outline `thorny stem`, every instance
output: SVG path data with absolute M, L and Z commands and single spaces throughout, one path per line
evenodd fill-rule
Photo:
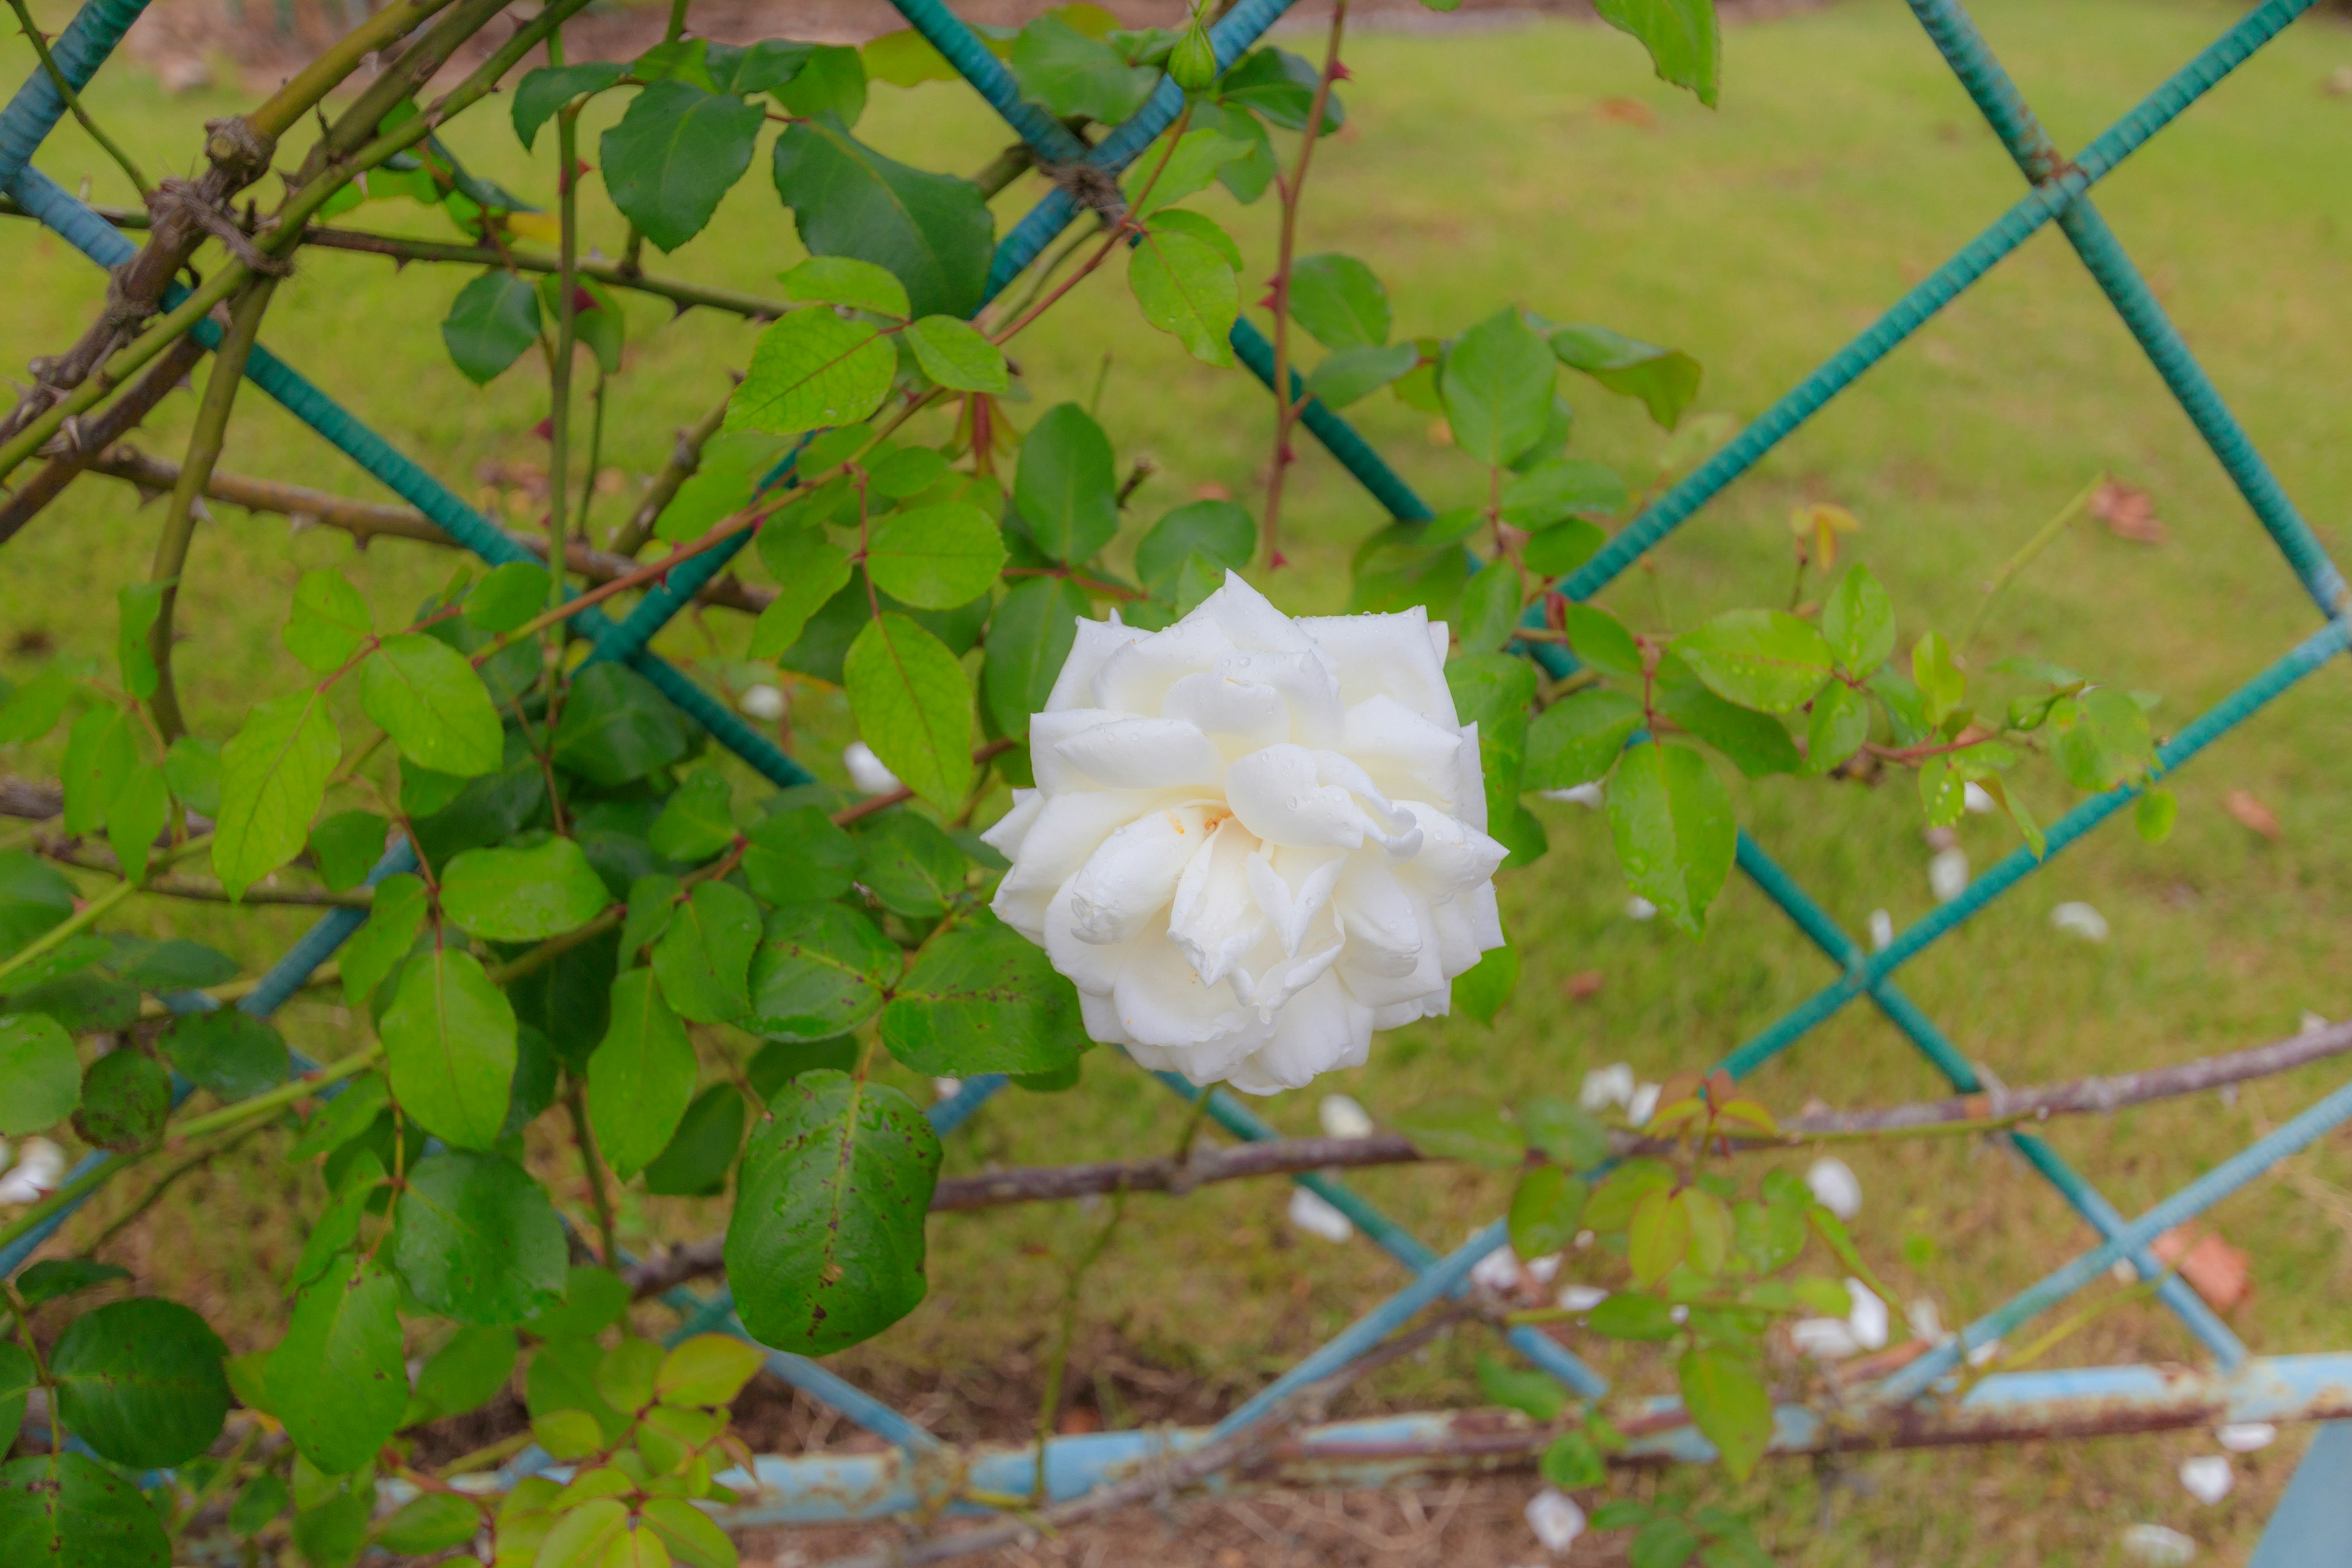
M 694 425 L 678 432 L 671 458 L 640 501 L 636 510 L 607 543 L 612 552 L 633 557 L 651 537 L 657 520 L 687 479 L 698 470 L 701 451 L 709 439 L 719 431 L 732 396 L 732 388 Z
M 1109 226 L 1102 244 L 1071 276 L 1040 298 L 1019 311 L 1010 324 L 991 335 L 991 341 L 1001 347 L 1038 318 L 1102 265 L 1120 244 L 1141 228 L 1131 212 Z M 1192 115 L 1190 101 L 1166 134 L 1160 157 L 1135 195 L 1135 205 L 1145 203 L 1167 166 Z M 1051 266 L 1058 266 L 1062 258 L 1057 257 Z
M 2104 469 L 2005 561 L 1986 586 L 1985 593 L 1958 638 L 1952 646 L 1956 652 L 1964 652 L 1981 627 L 1997 598 L 2012 580 L 2044 550 L 2085 510 L 2110 479 Z
M 149 580 L 161 587 L 160 604 L 147 639 L 158 685 L 149 702 L 156 728 L 166 747 L 186 731 L 173 673 L 173 648 L 176 601 L 193 533 L 195 507 L 223 449 L 228 421 L 261 321 L 272 298 L 277 279 L 263 277 L 238 300 L 214 361 L 177 481 L 174 485 Z
M 88 134 L 118 164 L 143 200 L 153 188 L 131 158 L 99 125 L 83 104 L 79 94 L 54 59 L 47 37 L 32 16 L 25 0 L 9 0 L 9 5 L 63 100 Z
M 588 1116 L 584 1083 L 574 1075 L 568 1085 L 565 1097 L 601 1240 L 604 1261 L 607 1267 L 613 1267 L 619 1257 L 613 1205 L 605 1183 L 604 1168 Z
M 126 879 L 98 894 L 76 912 L 5 960 L 0 960 L 0 980 L 53 950 L 89 927 L 115 904 L 138 889 L 141 884 Z M 159 872 L 210 843 L 208 835 L 164 850 L 151 858 L 150 875 Z
M 1292 460 L 1291 431 L 1305 402 L 1291 394 L 1289 296 L 1300 200 L 1339 70 L 1348 0 L 1334 0 L 1326 59 L 1306 122 L 1295 171 L 1286 179 L 1277 171 L 1276 176 L 1281 212 L 1276 269 L 1271 283 L 1269 303 L 1273 315 L 1273 385 L 1276 414 L 1264 529 L 1269 563 L 1280 564 L 1279 525 L 1286 468 Z

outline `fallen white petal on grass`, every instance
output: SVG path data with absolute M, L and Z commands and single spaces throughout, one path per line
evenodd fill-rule
M 1523 1261 L 1525 1279 L 1538 1286 L 1548 1285 L 1557 1275 L 1563 1260 L 1562 1254 L 1556 1252 Z
M 2276 1441 L 2278 1428 L 2273 1424 L 2262 1422 L 2227 1424 L 2218 1428 L 2215 1434 L 2216 1440 L 2222 1448 L 2232 1453 L 2256 1452 Z
M 20 1145 L 16 1163 L 0 1177 L 0 1205 L 31 1204 L 55 1189 L 65 1169 L 64 1152 L 58 1145 L 44 1138 L 31 1137 Z
M 1945 1332 L 1937 1303 L 1931 1298 L 1920 1297 L 1913 1300 L 1906 1309 L 1906 1324 L 1911 1334 L 1916 1339 L 1931 1342 L 1938 1342 L 1944 1338 Z
M 1989 815 L 1996 809 L 1996 803 L 1990 794 L 1979 784 L 1968 781 L 1964 785 L 1964 808 L 1968 813 L 1977 815 Z
M 2305 1008 L 2301 1011 L 2299 1028 L 2300 1034 L 2308 1035 L 2317 1033 L 2331 1026 L 2330 1020 L 2317 1012 Z
M 1647 921 L 1654 918 L 1658 909 L 1653 902 L 1639 895 L 1629 896 L 1625 908 L 1625 915 L 1634 921 Z
M 2095 943 L 2104 943 L 2110 935 L 2109 923 L 2098 910 L 2085 901 L 2066 901 L 2055 906 L 2051 912 L 2050 920 L 2053 928 Z
M 1499 1294 L 1507 1294 L 1516 1290 L 1522 1278 L 1522 1266 L 1516 1255 L 1507 1244 L 1496 1248 L 1479 1260 L 1472 1268 L 1470 1278 L 1474 1285 Z
M 1864 1349 L 1873 1351 L 1884 1348 L 1889 1340 L 1890 1312 L 1888 1305 L 1859 1279 L 1849 1278 L 1846 1282 L 1852 1306 L 1847 1321 L 1856 1342 Z
M 750 718 L 771 722 L 782 718 L 788 708 L 782 691 L 775 686 L 763 683 L 754 685 L 745 689 L 739 698 L 739 708 Z
M 854 785 L 863 794 L 872 795 L 891 793 L 902 787 L 901 782 L 863 741 L 854 741 L 844 749 L 843 761 Z
M 1331 1093 L 1322 1097 L 1318 1108 L 1318 1122 L 1326 1137 L 1360 1139 L 1371 1136 L 1375 1130 L 1374 1121 L 1360 1102 L 1346 1094 Z
M 2150 1568 L 2184 1568 L 2195 1559 L 2197 1549 L 2196 1542 L 2189 1536 L 2166 1526 L 2150 1523 L 2137 1523 L 2124 1529 L 2118 1540 L 2125 1555 Z
M 1557 802 L 1579 804 L 1590 809 L 1597 809 L 1602 805 L 1604 800 L 1603 786 L 1595 781 L 1570 787 L 1546 790 L 1540 792 L 1544 798 Z
M 1525 1510 L 1526 1520 L 1540 1543 L 1554 1555 L 1565 1554 L 1586 1528 L 1586 1514 L 1574 1500 L 1549 1486 L 1531 1498 Z
M 2138 1277 L 2137 1268 L 2128 1258 L 2118 1258 L 2110 1267 L 2108 1271 L 2111 1279 L 2117 1284 L 2127 1286 L 2135 1282 Z
M 1885 909 L 1877 909 L 1871 911 L 1867 919 L 1867 932 L 1873 951 L 1881 952 L 1891 946 L 1895 936 L 1895 929 L 1891 913 Z
M 1851 1220 L 1858 1215 L 1864 1200 L 1859 1179 L 1848 1164 L 1835 1156 L 1824 1156 L 1818 1159 L 1808 1168 L 1804 1180 L 1814 1199 L 1842 1220 Z
M 2234 1466 L 2226 1455 L 2204 1455 L 2184 1459 L 2179 1468 L 2179 1478 L 2183 1488 L 2200 1502 L 2210 1506 L 2218 1503 L 2230 1494 L 2235 1485 Z
M 1587 1070 L 1583 1078 L 1579 1099 L 1582 1110 L 1594 1112 L 1625 1105 L 1631 1100 L 1636 1087 L 1636 1079 L 1630 1064 L 1620 1062 L 1603 1068 Z
M 951 1099 L 961 1091 L 963 1085 L 961 1079 L 951 1077 L 938 1077 L 933 1079 L 932 1084 L 936 1099 L 941 1100 Z
M 1958 847 L 1937 851 L 1929 861 L 1928 875 L 1931 891 L 1939 903 L 1948 903 L 1958 898 L 1969 883 L 1969 867 L 1966 852 Z
M 1564 1287 L 1558 1295 L 1558 1304 L 1562 1310 L 1573 1312 L 1588 1312 L 1608 1298 L 1610 1292 L 1599 1287 L 1582 1283 L 1572 1283 Z
M 1974 1369 L 1989 1364 L 2000 1355 L 2004 1343 L 1999 1337 L 1971 1348 L 1966 1358 L 1968 1364 Z
M 1842 1360 L 1859 1354 L 1862 1349 L 1847 1320 L 1828 1318 L 1807 1318 L 1790 1324 L 1790 1337 L 1800 1353 L 1819 1360 Z
M 1354 1234 L 1354 1225 L 1347 1215 L 1318 1194 L 1304 1187 L 1294 1187 L 1289 1200 L 1288 1217 L 1292 1225 L 1308 1234 L 1333 1243 L 1347 1242 Z
M 1629 1124 L 1637 1128 L 1645 1124 L 1656 1108 L 1662 1086 L 1651 1083 L 1643 1083 L 1637 1086 L 1626 1104 L 1626 1114 Z

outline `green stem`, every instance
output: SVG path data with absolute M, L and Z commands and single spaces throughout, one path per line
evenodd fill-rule
M 1073 1343 L 1083 1281 L 1092 1268 L 1102 1258 L 1123 1218 L 1127 1192 L 1123 1189 L 1113 1194 L 1111 1215 L 1067 1270 L 1059 1312 L 1055 1347 L 1050 1356 L 1036 1420 L 1036 1450 L 1032 1495 L 1034 1502 L 1046 1501 L 1046 1454 L 1058 1410 L 1069 1352 Z
M 11 8 L 65 103 L 89 135 L 120 166 L 142 198 L 148 196 L 153 188 L 130 156 L 100 127 L 82 103 L 79 95 L 53 58 L 46 37 L 35 22 L 24 0 L 9 0 Z
M 93 924 L 100 917 L 136 890 L 137 884 L 125 880 L 110 887 L 89 900 L 84 907 L 5 961 L 0 961 L 0 981 Z
M 228 329 L 217 350 L 169 506 L 149 580 L 162 588 L 159 607 L 149 635 L 149 651 L 159 679 L 149 704 L 159 733 L 167 746 L 187 731 L 177 693 L 173 663 L 173 633 L 177 596 L 193 531 L 195 506 L 211 477 L 224 446 L 226 426 L 261 321 L 274 292 L 277 279 L 264 276 L 236 302 Z
M 1956 650 L 1965 650 L 1981 627 L 1995 601 L 2010 583 L 2063 531 L 2090 503 L 2109 479 L 2103 470 L 2008 559 L 1987 585 L 1985 594 L 1954 647 Z
M 592 420 L 587 458 L 574 536 L 582 549 L 593 549 L 590 523 L 590 510 L 593 504 L 602 455 L 606 402 L 606 374 L 600 361 L 591 394 Z
M 362 64 L 366 58 L 396 43 L 424 21 L 448 5 L 452 0 L 405 0 L 382 10 L 315 58 L 246 118 L 253 129 L 273 141 L 293 128 L 315 106 Z
M 574 1075 L 567 1087 L 566 1100 L 603 1247 L 603 1259 L 607 1267 L 617 1267 L 618 1253 L 613 1205 L 605 1185 L 604 1166 L 597 1148 L 585 1101 L 584 1084 Z

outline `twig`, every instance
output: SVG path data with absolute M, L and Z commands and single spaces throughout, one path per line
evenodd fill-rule
M 719 429 L 733 393 L 731 385 L 729 393 L 691 426 L 679 430 L 670 458 L 641 500 L 636 510 L 608 542 L 611 552 L 618 557 L 634 557 L 651 536 L 659 517 L 687 480 L 698 470 L 701 449 Z
M 74 86 L 56 63 L 45 34 L 39 29 L 24 0 L 7 0 L 22 28 L 59 94 L 82 128 L 120 167 L 143 199 L 153 188 L 133 160 L 96 121 L 88 111 Z
M 2103 470 L 2011 555 L 1996 573 L 1954 647 L 1962 652 L 1970 645 L 2001 592 L 2024 568 L 2055 540 L 2092 501 L 2108 479 L 2108 475 Z
M 236 1150 L 270 1124 L 264 1121 L 209 1148 L 196 1152 L 162 1174 L 127 1210 L 109 1220 L 104 1227 L 82 1247 L 80 1257 L 92 1258 L 118 1235 L 147 1213 L 175 1183 L 214 1159 Z

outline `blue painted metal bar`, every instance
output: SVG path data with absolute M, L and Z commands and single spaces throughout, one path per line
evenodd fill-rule
M 2331 616 L 2352 605 L 2345 579 L 2276 479 L 2095 205 L 2083 195 L 2057 218 L 2063 231 L 2322 611 Z M 2063 174 L 2064 159 L 1958 0 L 1907 0 L 1915 15 L 2030 182 L 2038 184 Z
M 1435 513 L 1346 419 L 1317 400 L 1307 402 L 1299 420 L 1395 520 L 1422 521 Z M 1237 358 L 1271 391 L 1274 380 L 1273 345 L 1246 316 L 1237 318 L 1228 338 Z M 1294 367 L 1290 373 L 1291 395 L 1295 401 L 1305 390 L 1305 383 Z
M 1890 1404 L 1918 1397 L 1955 1367 L 1969 1347 L 1996 1341 L 2095 1279 L 2118 1260 L 2239 1190 L 2282 1160 L 2297 1152 L 2352 1117 L 2352 1083 L 2347 1083 L 2166 1198 L 2100 1246 L 2083 1254 L 1974 1322 L 1959 1335 L 1889 1377 L 1874 1392 L 1874 1399 Z
M 143 11 L 147 0 L 88 0 L 51 47 L 51 56 L 59 71 L 79 94 Z M 67 110 L 65 101 L 47 70 L 37 66 L 0 115 L 0 190 L 11 189 L 39 145 Z
M 965 1079 L 955 1094 L 936 1102 L 925 1112 L 936 1132 L 944 1137 L 960 1128 L 990 1099 L 1010 1081 L 1005 1074 L 982 1073 Z
M 1766 895 L 1835 963 L 1851 971 L 1865 961 L 1862 951 L 1822 908 L 1741 828 L 1737 838 L 1737 862 Z M 1977 1070 L 1926 1015 L 1888 980 L 1881 980 L 1868 992 L 1885 1015 L 1960 1093 L 1979 1093 L 1985 1087 Z M 2236 1367 L 2249 1353 L 2241 1341 L 2195 1291 L 2145 1248 L 2129 1259 L 2142 1279 L 2159 1279 L 2158 1295 L 2225 1368 Z M 2103 1237 L 2116 1235 L 2126 1223 L 2120 1213 L 2042 1139 L 2028 1131 L 2007 1134 L 2013 1146 Z
M 1310 1384 L 1338 1373 L 1395 1332 L 1423 1310 L 1463 1287 L 1475 1265 L 1497 1248 L 1507 1245 L 1507 1226 L 1498 1220 L 1421 1272 L 1410 1285 L 1388 1298 L 1226 1415 L 1210 1431 L 1213 1440 L 1242 1431 L 1276 1412 L 1292 1395 Z
M 1030 145 L 1051 163 L 1068 163 L 1087 157 L 1088 147 L 1059 120 L 1023 97 L 1019 83 L 968 26 L 937 0 L 892 0 L 897 10 Z
M 2123 785 L 2082 802 L 2055 821 L 2047 831 L 2045 854 L 2040 860 L 2021 846 L 1979 877 L 1958 897 L 1900 932 L 1888 948 L 1873 955 L 1735 1050 L 1722 1065 L 1737 1076 L 1747 1075 L 1856 996 L 1866 994 L 1892 972 L 2137 797 L 2146 784 Z M 2157 749 L 2158 764 L 2148 783 L 2167 775 L 2346 647 L 2352 636 L 2352 620 L 2331 621 Z
M 1311 1192 L 1346 1215 L 1368 1237 L 1416 1274 L 1424 1273 L 1443 1261 L 1427 1246 L 1336 1176 L 1320 1171 L 1294 1173 L 1292 1183 Z M 1596 1398 L 1607 1394 L 1609 1382 L 1557 1341 L 1532 1326 L 1521 1325 L 1507 1331 L 1507 1342 L 1529 1363 L 1583 1396 Z M 1175 1092 L 1196 1103 L 1207 1093 L 1209 1116 L 1233 1135 L 1252 1142 L 1277 1139 L 1281 1133 L 1223 1089 L 1203 1091 L 1178 1074 L 1155 1071 L 1152 1075 Z
M 1763 455 L 2035 232 L 2073 205 L 2078 197 L 2317 0 L 2265 0 L 2084 150 L 2063 174 L 2038 186 L 1700 467 L 1650 506 L 1561 586 L 1568 597 L 1588 600 L 1761 458 Z
M 1945 1411 L 1915 1413 L 1892 1440 L 1921 1444 L 2000 1440 L 2031 1434 L 2158 1429 L 2232 1422 L 2332 1419 L 2352 1412 L 2352 1353 L 2260 1358 L 2232 1375 L 2183 1375 L 2176 1368 L 2123 1365 L 1992 1374 Z M 1212 1479 L 1204 1489 L 1225 1496 L 1257 1488 L 1304 1490 L 1408 1486 L 1533 1460 L 1545 1438 L 1530 1429 L 1511 1450 L 1490 1426 L 1469 1428 L 1455 1412 L 1418 1412 L 1324 1424 L 1301 1429 L 1243 1479 Z M 753 1475 L 722 1477 L 745 1500 L 718 1516 L 730 1530 L 887 1518 L 917 1511 L 936 1500 L 928 1468 L 889 1452 L 761 1458 Z M 1208 1429 L 1104 1432 L 1053 1438 L 1046 1447 L 1046 1492 L 1056 1502 L 1145 1474 L 1212 1441 Z M 1874 1435 L 1798 1405 L 1781 1405 L 1776 1411 L 1770 1451 L 1780 1456 L 1849 1450 L 1869 1444 Z M 983 1489 L 1026 1494 L 1034 1478 L 1035 1447 L 992 1446 L 971 1450 L 967 1484 Z M 1693 1427 L 1682 1424 L 1635 1435 L 1622 1458 L 1628 1463 L 1708 1462 L 1716 1451 Z M 1669 1416 L 1679 1405 L 1663 1398 L 1651 1410 Z
M 2345 1544 L 2352 1540 L 2352 1420 L 2325 1425 L 2305 1451 L 2246 1568 L 2343 1568 L 2349 1556 Z

